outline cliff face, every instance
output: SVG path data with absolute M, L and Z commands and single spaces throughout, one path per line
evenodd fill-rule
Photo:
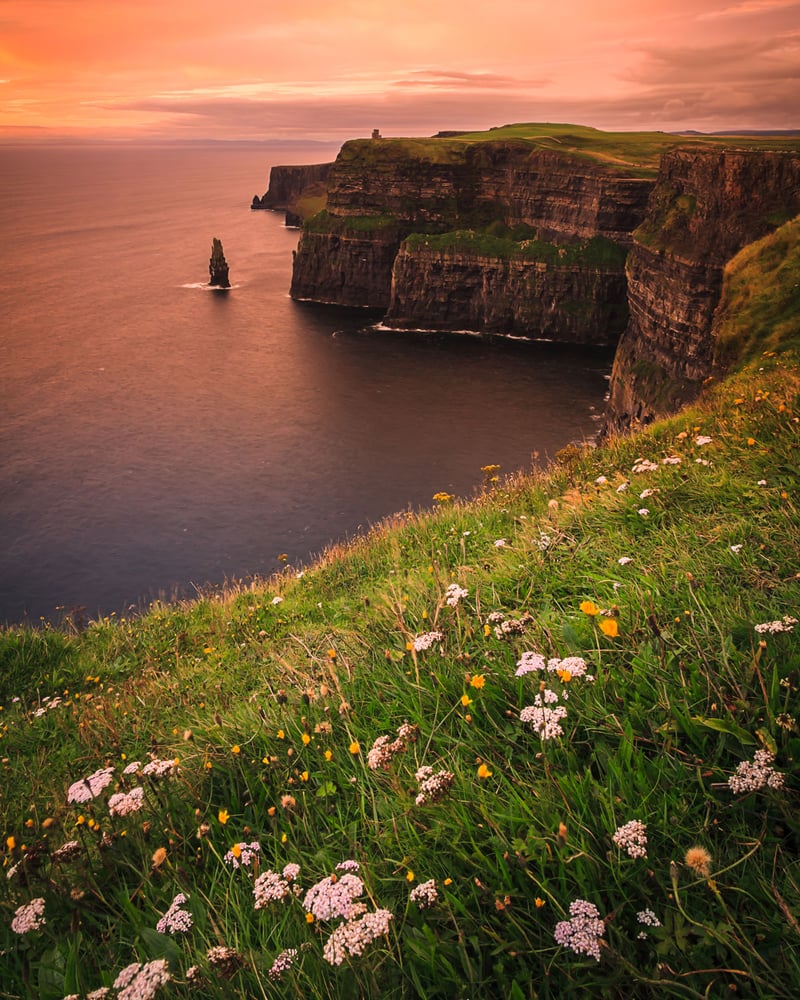
M 327 217 L 304 232 L 295 255 L 291 295 L 298 299 L 389 308 L 386 323 L 400 327 L 448 328 L 445 313 L 460 328 L 503 330 L 504 317 L 513 325 L 508 331 L 530 336 L 553 336 L 556 315 L 569 313 L 569 302 L 549 301 L 573 288 L 576 276 L 549 274 L 550 281 L 542 280 L 542 268 L 516 267 L 478 255 L 466 269 L 463 261 L 454 260 L 441 270 L 454 297 L 450 304 L 434 303 L 435 289 L 428 296 L 434 315 L 426 322 L 417 295 L 432 262 L 421 256 L 416 263 L 411 252 L 398 259 L 393 277 L 391 264 L 404 238 L 413 233 L 439 234 L 454 230 L 476 230 L 490 225 L 523 228 L 552 243 L 568 243 L 597 236 L 629 246 L 632 229 L 642 221 L 652 181 L 572 156 L 530 147 L 522 142 L 496 141 L 418 149 L 390 141 L 357 140 L 344 145 L 328 176 Z M 586 295 L 595 295 L 598 316 L 619 289 L 621 267 L 608 284 L 605 273 L 583 281 L 576 316 L 588 301 Z M 546 296 L 540 304 L 522 303 L 513 309 L 499 301 L 527 288 L 530 294 Z M 472 285 L 483 290 L 455 293 L 455 275 L 469 272 Z M 602 344 L 619 336 L 619 309 L 615 331 L 600 333 Z M 535 326 L 546 317 L 546 331 Z M 487 301 L 493 289 L 498 303 Z M 604 325 L 594 316 L 591 321 L 597 327 Z M 575 323 L 565 332 L 571 339 Z
M 800 157 L 795 153 L 758 151 L 676 151 L 665 154 L 644 222 L 634 235 L 634 247 L 627 262 L 629 321 L 618 348 L 611 379 L 607 427 L 618 432 L 638 423 L 647 423 L 697 396 L 704 380 L 716 373 L 713 327 L 715 312 L 720 301 L 725 263 L 744 246 L 774 230 L 784 220 L 800 212 Z
M 286 212 L 286 225 L 302 225 L 302 213 L 297 211 L 297 201 L 303 196 L 324 196 L 331 163 L 321 164 L 273 166 L 270 171 L 268 191 L 260 197 L 255 194 L 250 208 L 256 210 L 265 209 Z
M 615 344 L 627 318 L 624 272 L 574 265 L 555 265 L 544 262 L 481 256 L 476 254 L 445 252 L 424 248 L 412 249 L 403 244 L 394 262 L 391 302 L 383 322 L 387 326 L 400 329 L 451 330 L 478 330 L 483 332 L 550 339 L 565 342 L 604 345 Z

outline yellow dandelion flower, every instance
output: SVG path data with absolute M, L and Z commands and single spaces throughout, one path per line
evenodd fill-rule
M 337 655 L 336 650 L 335 650 L 331 648 L 327 650 L 327 656 L 328 656 L 330 660 L 335 661 L 337 657 Z
M 446 887 L 447 886 L 451 885 L 453 881 L 452 878 L 448 877 L 448 878 L 444 879 L 443 883 Z
M 472 704 L 472 700 L 468 694 L 464 693 L 460 698 L 460 702 L 463 707 L 467 707 Z
M 487 622 L 483 627 L 484 635 L 485 637 L 489 637 L 491 634 L 491 627 Z
M 285 739 L 285 733 L 283 729 L 279 729 L 277 733 L 277 738 L 281 740 Z
M 230 817 L 229 811 L 225 808 L 221 808 L 218 812 L 218 819 L 221 824 L 226 825 Z
M 360 750 L 360 745 L 358 741 L 355 740 L 350 743 L 348 750 L 349 749 L 350 754 L 355 755 L 359 754 Z
M 539 897 L 536 897 L 534 901 L 536 908 L 542 908 L 545 904 L 545 900 Z
M 326 749 L 324 753 L 324 757 L 327 762 L 328 760 L 328 762 L 332 760 L 333 754 L 331 750 L 330 749 Z
M 83 825 L 86 823 L 86 819 L 84 815 L 80 814 L 77 818 L 76 823 L 76 825 Z
M 408 882 L 413 882 L 415 879 L 415 875 L 413 871 L 414 870 L 408 870 L 405 877 Z
M 16 841 L 14 835 L 9 835 L 6 839 L 6 846 L 8 850 L 13 850 L 16 846 Z
M 238 843 L 233 845 L 230 849 L 230 853 L 232 854 L 234 858 L 240 858 L 242 854 L 241 847 Z
M 476 674 L 471 676 L 470 682 L 470 686 L 476 689 L 482 689 L 485 684 L 485 675 L 481 674 Z
M 303 782 L 308 782 L 309 778 L 309 773 L 306 769 L 306 771 L 303 771 L 300 775 L 300 780 Z
M 231 750 L 231 751 L 234 755 L 238 755 L 241 753 L 241 749 L 239 745 L 234 745 Z
M 593 617 L 598 615 L 600 613 L 600 609 L 592 600 L 584 600 L 579 606 L 581 611 L 586 614 Z
M 617 620 L 612 618 L 605 618 L 599 622 L 600 631 L 605 635 L 612 638 L 619 636 L 619 628 Z
M 288 835 L 284 832 L 281 837 L 281 843 L 283 844 L 287 843 L 288 839 Z
M 304 732 L 301 737 L 303 745 L 307 746 L 311 741 L 311 736 L 307 733 Z
M 493 775 L 493 773 L 488 766 L 483 762 L 478 768 L 477 774 L 479 779 L 485 779 Z
M 563 683 L 570 683 L 572 676 L 569 670 L 563 669 L 557 669 L 557 675 L 562 682 Z
M 315 918 L 314 914 L 310 912 L 308 912 L 305 917 L 306 923 L 310 924 L 314 922 Z
M 747 442 L 748 446 L 752 446 L 756 444 L 756 440 L 750 436 L 747 440 Z

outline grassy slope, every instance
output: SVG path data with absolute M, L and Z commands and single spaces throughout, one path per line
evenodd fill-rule
M 60 997 L 110 984 L 127 963 L 166 956 L 176 981 L 162 995 L 186 995 L 185 970 L 197 962 L 209 979 L 200 996 L 562 997 L 577 989 L 608 997 L 795 996 L 800 978 L 800 886 L 798 790 L 800 651 L 796 632 L 759 635 L 754 625 L 799 614 L 797 477 L 800 369 L 795 355 L 759 356 L 692 410 L 597 450 L 567 449 L 550 471 L 496 483 L 473 502 L 445 503 L 434 513 L 399 517 L 297 578 L 291 571 L 256 588 L 177 607 L 157 607 L 139 621 L 102 620 L 81 634 L 0 632 L 2 716 L 0 811 L 7 879 L 0 880 L 0 980 L 8 997 Z M 221 861 L 232 844 L 259 839 L 262 871 L 297 861 L 304 891 L 348 856 L 360 860 L 370 906 L 392 910 L 391 933 L 337 969 L 321 957 L 330 928 L 324 920 L 308 924 L 298 898 L 253 910 L 252 877 Z M 569 694 L 563 736 L 544 742 L 518 716 L 539 691 L 539 675 L 514 676 L 524 651 L 585 657 L 595 681 L 544 675 L 548 688 Z M 600 961 L 555 945 L 554 929 L 577 897 L 595 903 L 604 922 Z M 726 778 L 761 746 L 773 749 L 787 787 L 735 796 Z M 367 767 L 366 754 L 377 736 L 393 736 L 405 720 L 418 727 L 419 737 L 382 772 Z M 67 805 L 67 786 L 107 764 L 116 766 L 113 785 L 88 805 Z M 453 774 L 451 793 L 437 804 L 417 805 L 415 772 L 423 764 Z M 195 924 L 187 934 L 160 935 L 154 927 L 178 891 L 187 892 Z M 634 818 L 647 824 L 647 858 L 631 858 L 610 839 L 618 826 Z M 120 774 L 125 762 L 178 757 L 180 774 L 162 781 Z M 126 818 L 108 816 L 108 793 L 136 784 L 146 789 L 144 810 Z M 21 937 L 8 928 L 17 906 L 44 897 L 48 923 Z M 237 949 L 242 965 L 229 981 L 209 967 L 205 950 L 221 943 Z M 288 946 L 300 949 L 295 967 L 274 984 L 267 974 L 275 955 Z M 425 911 L 408 901 L 411 888 L 435 878 L 440 902 Z M 524 633 L 499 638 L 488 618 L 493 611 L 523 621 Z M 436 629 L 443 637 L 426 653 L 408 649 L 415 636 Z M 57 864 L 51 851 L 71 839 L 79 843 L 77 858 Z M 763 246 L 750 280 L 767 282 L 770 244 Z M 775 315 L 759 310 L 759 337 L 772 336 Z M 444 597 L 451 581 L 469 591 L 454 607 Z M 649 907 L 662 926 L 641 926 L 636 915 Z M 685 853 L 698 845 L 711 855 L 705 872 L 701 861 Z M 631 471 L 639 457 L 655 463 L 650 472 Z

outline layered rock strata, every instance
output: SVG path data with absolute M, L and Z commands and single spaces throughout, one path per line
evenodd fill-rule
M 302 213 L 297 211 L 297 201 L 304 196 L 324 196 L 332 163 L 273 166 L 270 171 L 268 189 L 262 196 L 254 195 L 250 209 L 281 211 L 285 213 L 285 225 L 290 226 L 302 226 Z
M 645 220 L 634 235 L 634 246 L 627 263 L 629 321 L 616 353 L 610 387 L 606 429 L 616 432 L 654 420 L 696 397 L 705 379 L 718 374 L 713 333 L 714 316 L 721 296 L 725 263 L 746 245 L 763 236 L 800 211 L 800 158 L 796 153 L 747 150 L 675 151 L 664 154 Z

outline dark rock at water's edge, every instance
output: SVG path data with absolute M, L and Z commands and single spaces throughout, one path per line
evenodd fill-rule
M 225 258 L 221 241 L 215 237 L 212 239 L 212 251 L 209 266 L 209 272 L 210 276 L 209 285 L 220 288 L 230 288 L 229 271 L 229 266 Z

